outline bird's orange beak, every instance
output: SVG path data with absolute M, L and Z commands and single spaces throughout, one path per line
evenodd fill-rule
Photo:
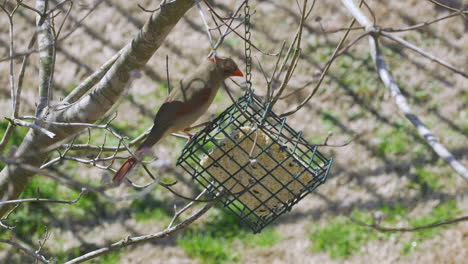
M 242 72 L 237 68 L 235 72 L 234 72 L 229 76 L 237 77 L 235 76 L 242 77 L 244 76 Z M 223 59 L 216 57 L 211 57 L 207 59 L 213 62 L 218 61 L 222 62 L 223 60 Z
M 236 76 L 243 77 L 244 76 L 242 72 L 238 69 L 236 69 L 236 71 L 229 76 Z

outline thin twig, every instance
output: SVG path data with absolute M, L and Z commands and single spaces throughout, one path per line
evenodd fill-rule
M 23 3 L 22 0 L 17 0 L 16 3 L 25 8 L 30 10 L 34 12 L 42 18 L 43 17 L 45 13 L 35 8 L 30 6 Z
M 466 78 L 468 78 L 468 73 L 464 72 L 463 70 L 459 69 L 445 61 L 433 55 L 406 41 L 392 34 L 384 32 L 380 32 L 381 35 L 390 39 L 416 52 L 424 57 L 425 57 L 447 68 L 452 71 L 461 75 Z
M 21 205 L 19 204 L 15 204 L 17 205 L 13 206 L 6 215 L 0 219 L 0 226 L 6 229 L 11 230 L 15 228 L 17 227 L 15 226 L 10 226 L 6 225 L 1 221 L 7 220 L 12 213 Z
M 121 50 L 110 59 L 102 65 L 99 69 L 89 76 L 76 87 L 63 101 L 66 104 L 70 104 L 64 107 L 68 107 L 79 99 L 87 92 L 96 84 L 101 80 L 108 71 L 114 64 L 121 54 Z
M 372 57 L 380 78 L 383 83 L 389 90 L 391 95 L 394 99 L 397 107 L 402 113 L 411 123 L 417 129 L 418 133 L 427 143 L 438 156 L 442 158 L 452 167 L 455 172 L 461 176 L 464 180 L 468 182 L 468 169 L 456 159 L 454 155 L 448 151 L 445 147 L 424 124 L 417 115 L 413 113 L 405 97 L 388 69 L 384 60 L 380 53 L 378 40 L 379 34 L 371 33 L 369 37 L 370 51 Z M 341 0 L 343 4 L 358 22 L 367 29 L 370 33 L 374 27 L 369 20 L 363 13 L 354 3 L 352 0 Z
M 70 204 L 74 204 L 78 202 L 84 195 L 88 193 L 88 191 L 86 188 L 82 188 L 82 189 L 78 197 L 73 200 L 58 200 L 54 199 L 38 198 L 32 198 L 18 199 L 14 200 L 0 201 L 0 207 L 1 205 L 10 204 L 14 204 L 30 202 L 46 202 L 51 203 Z
M 223 24 L 227 25 L 224 31 L 220 36 L 218 40 L 215 44 L 212 50 L 210 50 L 208 57 L 212 57 L 217 49 L 223 42 L 226 37 L 227 36 L 231 33 L 230 29 L 232 28 L 232 23 L 234 22 L 234 18 L 237 17 L 238 14 L 242 8 L 245 4 L 244 0 L 236 9 L 228 22 L 229 23 L 225 23 L 223 19 L 222 21 L 219 16 L 217 16 L 221 21 Z M 204 2 L 209 8 L 209 10 L 213 20 L 215 23 L 219 31 L 220 31 L 220 26 L 213 17 L 217 15 L 211 6 L 205 1 Z M 242 22 L 233 28 L 234 30 L 241 26 L 244 23 Z
M 301 18 L 297 34 L 295 38 L 296 43 L 292 42 L 290 49 L 295 44 L 296 46 L 292 58 L 291 63 L 288 68 L 283 80 L 278 91 L 271 101 L 271 108 L 273 108 L 274 104 L 278 101 L 285 89 L 289 81 L 292 76 L 297 65 L 300 57 L 301 52 L 302 30 L 303 32 L 304 25 L 306 18 L 306 14 L 307 0 L 304 0 L 303 5 L 301 12 Z M 283 66 L 286 62 L 285 59 Z M 289 52 L 288 55 L 289 57 Z
M 84 144 L 63 144 L 59 147 L 64 148 L 70 148 L 70 150 L 77 150 L 96 151 L 100 151 L 100 150 L 108 152 L 118 151 L 118 152 L 126 150 L 126 148 L 122 146 L 101 147 L 96 145 L 92 145 L 88 143 Z M 139 143 L 147 137 L 147 136 L 150 132 L 152 127 L 150 127 L 143 133 L 136 137 L 128 143 L 129 147 L 133 146 Z
M 62 0 L 62 1 L 58 3 L 53 7 L 47 11 L 46 15 L 50 15 L 53 12 L 59 8 L 67 2 L 71 2 L 71 5 L 73 5 L 73 1 L 71 0 Z
M 195 201 L 192 201 L 190 202 L 180 210 L 178 212 L 176 209 L 174 216 L 169 224 L 167 228 L 171 228 L 179 216 L 188 209 L 195 204 Z M 207 191 L 207 189 L 205 189 L 194 199 L 197 200 L 201 198 Z
M 214 50 L 214 46 L 214 42 L 210 31 L 210 27 L 209 27 L 206 19 L 200 4 L 200 0 L 195 0 L 196 5 L 200 16 L 202 20 L 206 30 L 207 35 L 209 39 L 212 50 Z M 216 52 L 214 51 L 214 55 L 216 56 Z
M 22 252 L 32 257 L 38 261 L 45 264 L 50 263 L 43 255 L 39 254 L 34 251 L 30 249 L 11 239 L 6 239 L 0 238 L 0 242 L 4 243 L 9 244 Z
M 44 234 L 42 240 L 40 239 L 38 240 L 39 246 L 39 247 L 35 252 L 36 254 L 40 254 L 40 252 L 47 241 L 50 237 L 50 233 L 51 234 L 47 228 L 46 226 L 45 229 L 46 229 Z M 37 264 L 37 261 L 36 262 Z
M 9 122 L 4 134 L 1 141 L 0 142 L 0 155 L 2 154 L 4 149 L 9 141 L 9 139 L 11 136 L 14 130 L 15 125 L 13 123 Z
M 66 13 L 60 26 L 59 25 L 59 30 L 57 32 L 54 37 L 55 37 L 55 43 L 57 43 L 57 41 L 60 35 L 62 29 L 67 19 L 68 18 L 72 8 L 73 8 L 73 1 L 68 0 L 64 0 L 60 3 L 56 5 L 58 6 L 48 11 L 51 12 L 56 8 L 57 8 L 62 4 L 68 1 L 70 1 L 70 5 Z
M 394 228 L 384 227 L 376 223 L 368 224 L 359 220 L 358 220 L 351 216 L 348 216 L 351 221 L 361 226 L 368 227 L 376 230 L 382 232 L 414 232 L 423 230 L 428 229 L 430 229 L 446 225 L 454 224 L 460 222 L 466 221 L 468 220 L 468 216 L 465 216 L 445 221 L 435 223 L 427 225 L 409 228 Z
M 336 47 L 332 56 L 330 60 L 326 63 L 324 68 L 321 73 L 321 75 L 317 83 L 314 88 L 308 96 L 298 105 L 292 110 L 291 110 L 280 115 L 282 117 L 288 116 L 293 114 L 295 113 L 307 104 L 310 100 L 316 93 L 321 86 L 321 85 L 331 66 L 333 62 L 337 57 L 336 56 L 340 50 L 344 42 L 348 36 L 351 28 L 353 28 L 354 24 L 356 20 L 353 18 L 348 27 L 347 26 L 348 30 L 345 33 Z M 361 6 L 363 1 L 362 0 L 360 4 Z
M 16 102 L 15 109 L 13 117 L 17 117 L 19 113 L 20 104 L 20 100 L 22 91 L 24 76 L 29 57 L 29 53 L 23 57 L 23 59 L 22 64 L 20 70 L 18 78 L 18 82 L 16 94 L 17 101 Z M 36 34 L 34 34 L 31 38 L 29 43 L 28 44 L 28 49 L 32 48 L 34 46 L 36 39 Z
M 236 31 L 232 26 L 225 22 L 221 16 L 217 13 L 207 1 L 204 1 L 205 4 L 209 7 L 211 12 L 227 27 L 232 31 L 230 32 L 232 32 L 243 40 L 246 41 L 244 36 Z M 262 50 L 255 45 L 250 41 L 250 43 L 251 47 L 265 55 L 272 56 L 276 56 L 279 54 L 275 53 L 269 53 Z
M 9 79 L 10 93 L 12 105 L 12 118 L 16 118 L 17 114 L 18 104 L 17 91 L 15 91 L 15 84 L 14 63 L 13 59 L 15 55 L 14 48 L 14 37 L 13 39 L 14 29 L 13 16 L 17 9 L 18 9 L 19 5 L 17 4 L 10 13 L 4 6 L 5 5 L 0 5 L 0 7 L 7 16 L 9 23 Z M 9 140 L 13 132 L 14 128 L 14 124 L 10 122 L 8 125 L 6 130 L 0 142 L 0 152 L 1 154 Z
M 4 11 L 8 18 L 9 24 L 9 53 L 11 60 L 10 58 L 9 67 L 9 77 L 10 93 L 12 104 L 12 114 L 13 118 L 15 117 L 16 101 L 15 82 L 14 63 L 12 58 L 15 54 L 14 49 L 14 29 L 13 16 L 17 9 L 18 9 L 18 5 L 16 5 L 12 11 L 8 12 L 4 6 L 0 4 L 0 8 Z
M 21 126 L 28 127 L 37 131 L 44 134 L 50 138 L 54 138 L 56 135 L 56 134 L 36 124 L 27 122 L 19 119 L 13 119 L 5 117 L 7 120 L 15 125 Z
M 380 30 L 387 32 L 401 32 L 415 30 L 425 27 L 430 25 L 444 20 L 450 18 L 455 17 L 461 15 L 459 12 L 455 12 L 445 16 L 426 22 L 425 22 L 407 27 L 394 29 L 392 28 L 383 28 Z
M 92 251 L 81 256 L 68 261 L 64 264 L 71 264 L 80 263 L 97 257 L 101 255 L 106 254 L 115 250 L 121 248 L 140 243 L 153 241 L 167 237 L 187 227 L 204 214 L 219 201 L 212 201 L 196 212 L 191 216 L 184 221 L 173 227 L 165 229 L 165 230 L 157 233 L 146 235 L 134 237 L 127 237 L 121 240 L 106 246 L 106 247 Z
M 98 0 L 90 7 L 88 12 L 76 23 L 75 27 L 70 30 L 66 35 L 56 41 L 59 42 L 60 42 L 66 39 L 79 28 L 81 27 L 81 25 L 86 18 L 95 10 L 97 9 L 97 7 L 105 0 Z
M 166 57 L 166 73 L 167 89 L 168 97 L 171 91 L 170 81 L 169 70 L 169 58 L 167 54 Z
M 435 4 L 436 5 L 449 10 L 454 11 L 461 12 L 465 14 L 468 14 L 468 11 L 456 9 L 444 4 L 444 3 L 439 2 L 435 0 L 427 0 Z

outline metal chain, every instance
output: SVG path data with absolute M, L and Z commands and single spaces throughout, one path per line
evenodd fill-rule
M 250 43 L 251 34 L 250 29 L 251 31 L 250 16 L 250 10 L 249 1 L 247 0 L 245 2 L 244 10 L 245 18 L 245 32 L 244 41 L 245 47 L 245 58 L 246 68 L 245 73 L 246 89 L 247 87 L 246 92 L 250 92 L 252 84 L 251 81 L 251 71 L 252 67 L 251 50 L 251 41 Z

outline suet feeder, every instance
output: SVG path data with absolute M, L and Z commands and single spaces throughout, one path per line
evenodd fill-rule
M 221 196 L 220 201 L 227 208 L 252 229 L 254 233 L 258 233 L 266 226 L 281 215 L 288 211 L 306 195 L 326 181 L 333 159 L 326 157 L 318 151 L 317 146 L 309 144 L 302 136 L 302 131 L 297 132 L 287 125 L 286 118 L 282 118 L 271 111 L 269 104 L 264 105 L 251 93 L 247 93 L 194 136 L 185 146 L 176 164 L 188 172 L 200 187 L 206 188 L 209 196 L 213 198 Z

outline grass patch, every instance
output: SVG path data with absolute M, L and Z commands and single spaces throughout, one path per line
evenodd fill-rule
M 147 195 L 141 198 L 133 200 L 130 206 L 130 208 L 134 209 L 135 214 L 135 218 L 137 222 L 141 222 L 152 221 L 156 220 L 166 226 L 170 223 L 171 217 L 173 213 L 167 206 L 167 204 L 161 201 L 156 199 L 151 195 Z
M 419 217 L 413 218 L 409 220 L 410 226 L 414 227 L 418 227 L 428 225 L 435 223 L 449 220 L 454 218 L 457 214 L 461 213 L 456 204 L 455 200 L 450 200 L 446 202 L 439 205 L 432 210 L 429 214 Z M 403 243 L 402 250 L 402 254 L 407 254 L 409 253 L 425 240 L 433 238 L 440 233 L 441 228 L 431 228 L 412 233 L 412 236 L 410 240 Z
M 376 231 L 372 229 L 355 224 L 345 217 L 340 216 L 327 222 L 325 226 L 317 227 L 312 228 L 309 238 L 313 243 L 312 250 L 316 252 L 325 252 L 329 254 L 332 259 L 346 258 L 359 252 L 362 246 L 369 242 L 377 240 L 388 240 L 401 233 L 385 233 Z M 417 227 L 432 224 L 438 222 L 445 221 L 453 218 L 461 212 L 457 207 L 454 200 L 449 200 L 434 208 L 429 214 L 417 217 L 408 217 L 407 209 L 400 205 L 388 206 L 384 206 L 378 210 L 384 215 L 381 225 L 387 227 L 396 226 L 396 224 L 403 221 L 408 223 L 404 226 Z M 440 228 L 435 228 L 413 232 L 409 238 L 402 238 L 401 244 L 402 254 L 407 254 L 424 240 L 434 238 L 440 230 Z M 365 223 L 372 223 L 371 213 L 359 210 L 355 210 L 352 214 L 353 217 Z
M 342 87 L 359 96 L 364 102 L 371 103 L 377 95 L 382 94 L 382 90 L 378 88 L 379 81 L 377 76 L 376 76 L 371 56 L 367 53 L 358 53 L 351 55 L 347 53 L 335 60 L 332 66 L 334 78 Z M 330 45 L 326 45 L 324 46 L 310 46 L 311 51 L 310 54 L 312 60 L 322 64 L 327 62 L 330 58 L 334 51 L 335 47 Z M 330 80 L 326 80 L 328 83 Z
M 389 233 L 382 233 L 366 227 L 361 226 L 351 222 L 348 218 L 340 216 L 328 222 L 326 226 L 313 228 L 312 232 L 310 233 L 309 238 L 313 243 L 312 250 L 316 252 L 327 252 L 332 259 L 345 258 L 357 253 L 363 245 L 374 240 L 387 239 L 393 235 Z M 387 205 L 382 207 L 379 211 L 383 213 L 386 224 L 394 224 L 403 218 L 407 213 L 405 208 L 400 205 L 389 206 Z M 368 212 L 360 210 L 356 210 L 351 213 L 353 217 L 363 222 L 368 223 L 372 222 L 371 214 Z
M 385 156 L 388 154 L 403 154 L 408 152 L 410 147 L 408 143 L 407 133 L 401 129 L 396 130 L 398 131 L 390 131 L 379 134 L 380 142 L 378 149 L 378 154 L 381 156 Z
M 255 234 L 249 233 L 244 237 L 242 239 L 246 244 L 252 247 L 257 247 L 266 248 L 271 247 L 275 245 L 280 242 L 282 238 L 281 236 L 275 229 L 271 228 L 266 228 L 259 234 Z
M 316 228 L 310 233 L 309 238 L 313 243 L 312 250 L 316 252 L 327 252 L 332 259 L 345 258 L 357 253 L 363 245 L 370 241 L 389 236 L 386 234 L 377 232 L 368 228 L 360 226 L 349 221 L 349 219 L 340 216 L 328 222 L 326 226 L 322 227 Z M 352 216 L 357 219 L 364 222 L 369 222 L 372 220 L 369 213 L 362 211 L 353 211 Z M 393 209 L 389 207 L 386 209 L 387 213 L 391 213 L 393 216 Z
M 336 123 L 338 122 L 339 118 L 339 114 L 335 112 L 331 111 L 322 111 L 320 114 L 321 119 L 322 119 L 325 126 L 326 130 L 331 131 L 333 131 L 336 127 Z
M 214 208 L 209 216 L 209 218 L 204 224 L 197 226 L 193 226 L 182 236 L 177 240 L 177 244 L 190 256 L 201 260 L 205 263 L 217 263 L 236 262 L 241 261 L 242 255 L 238 248 L 233 246 L 233 242 L 237 242 L 246 247 L 259 247 L 261 248 L 270 247 L 276 244 L 282 239 L 279 233 L 270 228 L 265 229 L 259 234 L 252 234 L 250 230 L 245 229 L 239 224 L 239 220 L 235 216 L 223 209 L 218 209 Z
M 423 166 L 420 165 L 415 167 L 414 180 L 408 184 L 408 187 L 416 189 L 418 189 L 424 194 L 429 192 L 430 191 L 434 191 L 439 189 L 444 186 L 440 183 L 440 178 L 439 174 L 434 172 L 427 168 Z
M 409 152 L 414 147 L 410 143 L 414 141 L 411 137 L 409 132 L 411 128 L 409 123 L 402 120 L 395 124 L 395 127 L 385 131 L 378 133 L 378 137 L 380 142 L 377 147 L 378 155 L 383 157 L 389 154 L 396 155 L 401 155 Z
M 232 252 L 226 239 L 219 238 L 212 235 L 209 235 L 192 231 L 188 231 L 183 237 L 177 241 L 178 245 L 183 248 L 186 253 L 193 258 L 197 258 L 203 261 L 203 263 L 211 264 L 222 263 L 231 261 L 232 262 L 239 260 L 235 253 Z

